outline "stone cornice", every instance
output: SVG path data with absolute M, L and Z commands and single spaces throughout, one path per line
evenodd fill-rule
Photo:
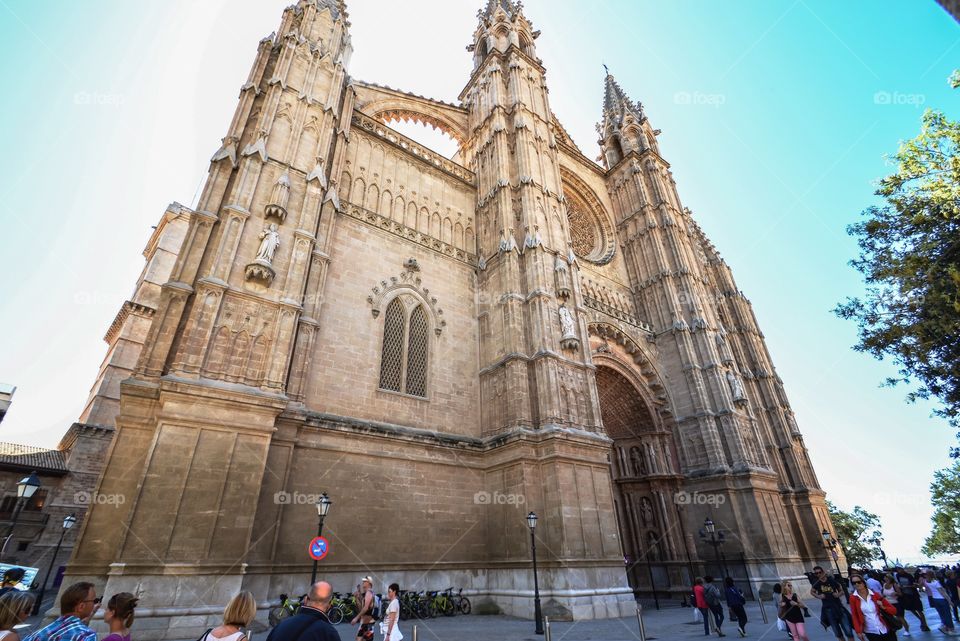
M 146 305 L 127 300 L 123 304 L 111 324 L 104 336 L 104 341 L 108 344 L 112 344 L 122 328 L 127 318 L 132 314 L 148 318 L 152 317 L 155 313 L 155 309 Z

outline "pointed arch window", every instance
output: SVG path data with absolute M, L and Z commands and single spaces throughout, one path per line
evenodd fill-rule
M 381 361 L 380 380 L 379 387 L 383 390 L 404 393 L 415 397 L 427 398 L 427 376 L 429 356 L 429 323 L 423 305 L 407 296 L 398 296 L 388 305 L 385 316 Z

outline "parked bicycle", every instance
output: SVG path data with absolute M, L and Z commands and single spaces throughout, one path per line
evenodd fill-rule
M 287 617 L 295 615 L 299 610 L 303 600 L 306 595 L 300 597 L 290 598 L 285 594 L 280 594 L 280 605 L 271 609 L 268 614 L 268 620 L 271 626 L 274 627 Z
M 466 615 L 470 614 L 472 608 L 470 600 L 462 595 L 463 589 L 462 587 L 458 592 L 456 596 L 451 597 L 460 613 Z

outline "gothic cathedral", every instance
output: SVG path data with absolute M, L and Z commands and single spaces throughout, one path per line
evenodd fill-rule
M 536 534 L 544 612 L 559 618 L 587 619 L 630 615 L 636 595 L 687 593 L 693 573 L 729 574 L 755 592 L 825 556 L 820 531 L 830 527 L 824 496 L 749 302 L 681 199 L 649 118 L 608 73 L 604 80 L 599 165 L 578 149 L 551 111 L 536 31 L 517 1 L 488 0 L 472 38 L 473 70 L 455 103 L 432 100 L 350 77 L 350 25 L 343 0 L 300 0 L 284 11 L 279 30 L 262 41 L 195 209 L 174 203 L 164 213 L 144 251 L 148 264 L 106 336 L 110 348 L 80 422 L 116 429 L 97 492 L 125 496 L 123 504 L 92 504 L 67 571 L 67 580 L 94 579 L 104 595 L 124 590 L 140 593 L 155 622 L 142 628 L 144 639 L 191 638 L 203 631 L 237 590 L 251 589 L 260 601 L 305 591 L 312 564 L 306 549 L 317 528 L 316 496 L 326 491 L 333 502 L 323 530 L 331 545 L 319 575 L 348 592 L 364 574 L 413 590 L 464 586 L 476 608 L 529 617 L 533 612 L 528 511 L 539 515 Z M 437 126 L 460 144 L 450 160 L 390 128 L 397 119 Z

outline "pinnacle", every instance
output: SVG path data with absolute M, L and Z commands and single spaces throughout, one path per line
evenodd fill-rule
M 605 84 L 603 108 L 605 118 L 611 117 L 621 122 L 627 113 L 631 113 L 638 122 L 646 119 L 643 110 L 642 104 L 639 102 L 634 103 L 626 94 L 609 71 L 606 65 L 604 65 L 605 73 Z
M 521 12 L 522 8 L 522 3 L 514 0 L 488 0 L 486 7 L 479 10 L 477 14 L 478 18 L 489 20 L 492 19 L 498 8 L 502 8 L 511 19 Z

